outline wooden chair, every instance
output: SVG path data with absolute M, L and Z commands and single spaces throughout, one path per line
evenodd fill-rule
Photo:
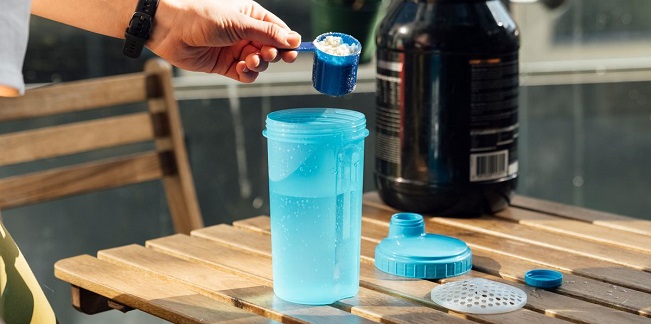
M 134 113 L 119 114 L 83 121 L 0 134 L 0 168 L 12 165 L 145 142 L 151 143 L 152 149 L 133 154 L 90 161 L 75 165 L 0 178 L 0 210 L 21 206 L 68 196 L 160 179 L 164 187 L 170 212 L 176 233 L 187 233 L 203 225 L 185 145 L 181 121 L 171 82 L 171 66 L 160 59 L 147 61 L 144 72 L 55 84 L 28 90 L 24 96 L 13 98 L 0 98 L 0 126 L 5 123 L 66 114 L 79 114 L 83 111 L 105 109 L 110 111 L 134 103 L 145 102 L 149 105 Z

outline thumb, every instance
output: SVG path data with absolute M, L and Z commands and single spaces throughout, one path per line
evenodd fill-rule
M 279 48 L 294 48 L 299 46 L 301 41 L 301 36 L 295 32 L 282 27 L 280 25 L 269 22 L 247 17 L 243 26 L 243 38 L 251 41 L 260 43 L 264 45 L 268 45 Z

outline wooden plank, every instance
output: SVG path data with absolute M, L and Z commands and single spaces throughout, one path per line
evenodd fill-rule
M 55 265 L 55 277 L 75 285 L 97 293 L 124 305 L 141 310 L 174 323 L 267 323 L 268 320 L 235 307 L 196 293 L 179 284 L 148 275 L 140 271 L 123 268 L 97 259 L 87 255 L 83 255 L 58 261 Z
M 407 279 L 408 282 L 421 281 L 420 285 L 398 287 L 394 290 L 378 289 L 377 279 L 387 280 L 393 283 L 404 283 L 406 279 L 385 274 L 375 270 L 373 263 L 374 250 L 376 243 L 363 240 L 361 246 L 368 245 L 369 249 L 363 249 L 362 258 L 370 261 L 361 263 L 360 283 L 362 287 L 406 298 L 433 308 L 444 310 L 432 301 L 428 294 L 436 284 L 429 281 Z M 264 232 L 263 228 L 268 228 L 269 218 L 266 217 L 267 225 L 263 224 L 264 217 L 256 217 L 246 227 L 252 227 L 256 224 L 263 225 L 254 232 L 244 231 L 228 226 L 214 226 L 192 232 L 192 234 L 214 241 L 219 242 L 225 245 L 271 257 L 270 242 L 270 233 L 266 232 L 264 236 L 255 234 Z M 498 323 L 549 322 L 554 322 L 543 315 L 526 310 L 520 310 L 512 313 L 486 316 L 478 315 L 464 315 L 470 319 L 482 322 Z M 462 315 L 451 311 L 450 314 Z M 245 224 L 244 220 L 237 224 Z M 430 289 L 422 290 L 423 286 Z
M 233 222 L 233 226 L 237 228 L 245 229 L 250 231 L 259 233 L 263 235 L 269 235 L 271 231 L 271 227 L 270 220 L 269 216 L 263 215 L 254 217 L 248 218 L 241 220 L 237 220 Z
M 639 290 L 645 292 L 651 292 L 651 273 L 637 270 L 612 263 L 583 256 L 543 246 L 537 246 L 508 238 L 480 233 L 461 228 L 439 223 L 427 218 L 425 223 L 427 232 L 446 235 L 458 238 L 464 241 L 473 248 L 482 248 L 523 260 L 531 261 L 546 267 L 550 267 L 610 283 L 610 284 Z M 393 212 L 368 206 L 363 206 L 363 213 L 366 221 L 372 221 L 387 226 Z
M 651 317 L 651 296 L 647 293 L 614 285 L 572 273 L 564 272 L 562 285 L 554 290 L 554 292 L 612 308 L 647 317 Z M 518 260 L 506 255 L 479 248 L 473 247 L 473 269 L 486 273 L 512 280 L 523 282 L 526 271 L 544 266 L 536 263 L 523 260 Z M 599 311 L 593 314 L 599 316 Z M 567 309 L 567 304 L 563 309 Z
M 168 175 L 163 178 L 163 183 L 170 213 L 173 220 L 175 232 L 178 233 L 189 234 L 191 230 L 203 227 L 204 223 L 198 203 L 197 196 L 192 197 L 192 194 L 186 195 L 190 191 L 194 192 L 195 188 L 184 190 L 183 182 L 179 173 L 174 174 Z
M 153 128 L 151 126 L 151 118 L 147 112 L 127 115 L 50 127 L 8 134 L 0 135 L 0 146 L 3 152 L 0 156 L 0 166 L 3 166 L 93 150 L 97 149 L 129 144 L 150 140 L 154 138 Z
M 136 245 L 130 245 L 123 247 L 100 251 L 97 255 L 99 259 L 115 264 L 121 267 L 137 270 L 162 279 L 180 283 L 199 293 L 268 318 L 285 323 L 360 323 L 371 322 L 344 311 L 328 306 L 315 306 L 295 304 L 283 301 L 275 296 L 271 287 L 258 284 L 250 280 L 226 273 L 204 265 L 191 262 Z
M 651 221 L 632 218 L 626 216 L 578 207 L 524 196 L 516 195 L 512 200 L 511 205 L 517 207 L 559 216 L 583 221 L 606 227 L 651 236 Z
M 96 190 L 112 188 L 161 178 L 163 174 L 157 152 L 139 154 L 108 160 L 104 162 L 96 162 L 70 167 L 59 168 L 26 175 L 17 176 L 0 179 L 0 209 L 28 204 Z
M 651 317 L 651 295 L 610 285 L 597 281 L 565 273 L 565 283 L 558 289 L 553 292 L 534 288 L 523 284 L 524 280 L 523 275 L 528 270 L 540 267 L 532 263 L 515 261 L 511 258 L 473 248 L 473 270 L 469 276 L 450 278 L 440 282 L 463 279 L 467 277 L 483 277 L 513 285 L 528 293 L 528 308 L 553 316 L 574 322 L 607 323 L 618 322 L 625 318 L 633 322 L 644 322 L 649 320 L 616 311 L 612 307 L 634 314 Z M 398 294 L 404 297 L 417 299 L 427 295 L 436 284 L 425 280 L 409 279 L 393 276 L 379 271 L 371 264 L 362 264 L 361 271 L 362 285 L 368 288 Z M 375 222 L 363 222 L 363 241 L 378 243 L 385 237 L 388 224 L 379 224 Z M 257 228 L 256 232 L 269 234 L 269 217 L 256 217 L 251 219 L 238 221 L 237 225 L 249 229 Z M 229 240 L 226 233 L 220 233 L 214 240 Z M 242 242 L 249 242 L 259 240 L 252 236 L 247 236 Z M 497 277 L 503 277 L 520 283 L 506 282 Z M 366 255 L 372 260 L 374 254 Z M 556 292 L 571 296 L 558 295 Z M 480 270 L 487 273 L 481 273 L 475 270 Z M 253 242 L 253 246 L 261 245 Z M 571 297 L 578 297 L 578 300 Z
M 71 287 L 71 294 L 72 304 L 75 309 L 83 313 L 91 315 L 109 310 L 116 309 L 120 310 L 124 312 L 132 310 L 132 308 L 117 303 L 105 297 L 77 286 L 73 285 Z M 119 307 L 116 305 L 122 305 Z
M 271 259 L 266 256 L 236 249 L 224 245 L 218 242 L 197 238 L 192 238 L 182 235 L 174 235 L 168 237 L 147 241 L 147 247 L 180 258 L 193 262 L 210 266 L 220 270 L 256 280 L 265 285 L 272 285 L 272 278 Z M 372 321 L 388 323 L 400 323 L 441 321 L 447 323 L 465 322 L 463 319 L 417 303 L 400 298 L 389 296 L 361 287 L 358 296 L 341 300 L 331 305 Z
M 521 210 L 526 209 L 543 214 L 554 215 L 570 219 L 578 220 L 605 227 L 633 233 L 651 236 L 651 221 L 632 218 L 626 216 L 609 213 L 573 206 L 527 197 L 515 195 L 511 203 L 511 209 Z M 394 212 L 399 211 L 384 204 L 380 198 L 378 193 L 374 191 L 365 193 L 363 200 L 364 204 L 370 206 L 383 209 Z
M 651 237 L 644 234 L 635 233 L 628 231 L 623 231 L 609 227 L 599 226 L 581 221 L 573 220 L 520 209 L 510 209 L 512 208 L 496 213 L 495 216 L 519 222 L 521 224 L 533 227 L 551 232 L 574 236 L 589 240 L 646 252 L 651 252 Z M 643 221 L 636 221 L 637 224 Z
M 89 80 L 82 80 L 44 86 L 26 91 L 24 96 L 9 98 L 0 98 L 0 122 L 5 121 L 39 117 L 111 106 L 144 101 L 153 94 L 149 91 L 152 76 L 141 73 L 130 74 L 100 78 Z
M 484 216 L 475 218 L 457 218 L 427 217 L 430 222 L 444 224 L 490 235 L 509 238 L 534 245 L 538 245 L 560 250 L 562 252 L 569 252 L 614 263 L 646 271 L 651 271 L 651 254 L 645 252 L 632 250 L 616 246 L 608 245 L 590 240 L 581 239 L 571 235 L 564 235 L 550 232 L 492 216 Z M 512 209 L 503 213 L 516 213 Z M 623 236 L 627 233 L 618 233 Z
M 162 117 L 169 130 L 169 138 L 155 140 L 158 151 L 163 151 L 171 140 L 173 150 L 172 156 L 176 172 L 167 175 L 163 180 L 170 213 L 174 222 L 175 232 L 189 234 L 190 231 L 204 226 L 203 220 L 199 205 L 193 178 L 186 150 L 183 126 L 171 81 L 172 72 L 171 67 L 167 62 L 159 59 L 146 61 L 145 72 L 156 74 L 158 76 L 151 83 L 162 97 L 149 100 L 149 111 Z

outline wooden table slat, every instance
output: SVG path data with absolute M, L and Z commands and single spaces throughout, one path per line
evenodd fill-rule
M 200 293 L 207 296 L 271 319 L 287 323 L 331 323 L 335 321 L 339 323 L 361 323 L 370 322 L 344 311 L 328 306 L 316 306 L 302 305 L 285 302 L 275 296 L 271 287 L 259 284 L 252 281 L 199 264 L 154 251 L 137 245 L 131 245 L 102 251 L 97 254 L 99 259 L 127 268 L 133 269 L 183 284 Z
M 651 317 L 651 295 L 631 290 L 625 292 L 602 282 L 584 278 L 570 274 L 565 274 L 565 284 L 556 292 L 586 299 L 591 302 L 575 299 L 544 290 L 536 289 L 520 283 L 509 282 L 507 283 L 524 290 L 528 295 L 528 306 L 535 310 L 573 321 L 599 323 L 610 323 L 619 321 L 625 318 L 632 322 L 649 322 L 642 317 L 624 313 L 601 305 L 611 305 L 614 298 L 622 298 L 620 309 L 627 312 Z M 436 285 L 432 282 L 424 280 L 396 280 L 397 277 L 385 274 L 370 265 L 362 264 L 362 280 L 367 283 L 397 292 L 403 293 L 410 288 L 418 291 L 415 296 L 421 296 Z M 233 236 L 244 238 L 243 242 L 251 242 L 252 246 L 264 246 L 256 241 L 264 240 L 251 235 L 247 236 L 239 232 L 228 231 L 227 227 L 220 227 L 220 231 L 216 231 L 204 229 L 198 231 L 210 234 L 203 237 L 214 235 L 212 239 L 231 243 Z M 495 263 L 493 258 L 477 255 L 473 250 L 473 269 L 477 268 L 477 262 L 483 268 L 498 265 L 493 273 L 497 275 L 506 269 L 500 269 L 500 265 L 513 264 L 521 264 L 506 258 Z M 269 234 L 269 217 L 257 217 L 252 219 L 238 222 L 237 226 L 247 230 L 257 227 L 255 231 Z M 363 225 L 364 239 L 368 239 L 367 235 L 371 233 L 371 239 L 377 243 L 387 234 L 377 234 L 384 232 L 371 224 Z M 523 282 L 523 273 L 536 266 L 530 263 L 529 267 L 519 270 L 516 275 L 504 276 L 506 278 Z M 505 282 L 498 278 L 473 270 L 471 276 L 480 277 Z M 442 281 L 461 280 L 461 276 Z M 615 293 L 608 295 L 608 290 Z
M 606 245 L 590 240 L 586 240 L 575 236 L 552 233 L 532 227 L 508 221 L 497 217 L 487 216 L 473 218 L 454 218 L 432 217 L 426 218 L 430 222 L 448 225 L 494 236 L 503 237 L 520 241 L 534 245 L 538 245 L 585 256 L 645 271 L 651 271 L 651 253 L 633 250 L 617 246 Z
M 149 276 L 143 272 L 119 267 L 87 255 L 83 255 L 61 260 L 55 264 L 55 276 L 72 284 L 95 292 L 124 305 L 150 313 L 169 321 L 179 323 L 267 323 L 264 318 L 196 293 L 179 284 Z
M 601 226 L 628 232 L 651 236 L 651 220 L 637 219 L 625 216 L 574 206 L 534 198 L 517 195 L 512 198 L 511 205 L 511 209 L 526 209 L 537 213 L 558 216 L 562 218 L 578 220 L 589 223 Z M 386 208 L 386 209 L 397 212 L 398 211 L 384 204 L 376 191 L 365 193 L 363 199 L 364 204 L 376 207 Z
M 543 212 L 549 214 L 583 221 L 606 227 L 651 236 L 651 221 L 647 220 L 637 219 L 605 212 L 574 206 L 534 198 L 517 195 L 512 200 L 512 206 L 527 209 L 538 212 Z
M 425 280 L 395 276 L 378 270 L 374 264 L 375 247 L 387 236 L 391 216 L 398 211 L 384 204 L 376 191 L 364 194 L 360 267 L 360 289 L 357 295 L 327 305 L 313 306 L 290 303 L 276 297 L 272 288 L 272 276 L 270 218 L 264 215 L 195 230 L 189 235 L 177 234 L 147 241 L 146 246 L 130 245 L 99 251 L 97 258 L 86 255 L 61 260 L 55 264 L 55 276 L 73 285 L 73 306 L 89 314 L 114 309 L 125 310 L 137 309 L 176 323 L 265 323 L 277 321 L 287 323 L 427 323 L 432 322 L 526 323 L 530 324 L 563 322 L 582 323 L 651 323 L 651 222 L 520 196 L 514 197 L 511 206 L 494 214 L 471 218 L 453 218 L 423 215 L 427 232 L 455 237 L 467 243 L 473 251 L 473 269 L 464 275 L 438 280 Z M 510 313 L 487 315 L 458 313 L 437 305 L 430 298 L 431 289 L 443 283 L 478 277 L 504 283 L 524 290 L 528 297 L 525 307 Z M 524 284 L 524 272 L 536 268 L 549 268 L 564 272 L 563 285 L 547 291 Z
M 637 270 L 609 262 L 542 246 L 536 246 L 508 238 L 470 231 L 466 229 L 443 224 L 426 221 L 425 223 L 427 232 L 451 236 L 463 240 L 473 249 L 480 248 L 510 256 L 522 260 L 534 262 L 546 267 L 550 267 L 607 282 L 613 285 L 622 286 L 646 292 L 651 292 L 651 273 Z M 392 213 L 387 210 L 364 205 L 364 220 L 372 220 L 377 224 L 387 226 Z
M 217 268 L 221 270 L 232 270 L 238 273 L 243 269 L 262 283 L 266 285 L 272 285 L 271 258 L 263 254 L 257 254 L 227 246 L 215 241 L 187 237 L 183 235 L 176 235 L 147 241 L 147 247 L 170 255 Z M 359 293 L 354 297 L 340 300 L 332 305 L 370 320 L 394 323 L 441 321 L 447 323 L 461 323 L 465 321 L 461 318 L 453 316 L 439 309 L 428 307 L 418 303 L 400 298 L 383 294 L 361 287 Z M 259 237 L 264 237 L 257 234 L 252 234 Z M 242 241 L 241 237 L 236 241 Z
M 561 234 L 573 236 L 602 243 L 616 247 L 623 247 L 649 253 L 651 250 L 651 236 L 643 234 L 630 232 L 608 227 L 601 226 L 597 224 L 562 218 L 521 209 L 511 208 L 496 213 L 495 216 L 510 220 L 545 231 Z M 635 221 L 638 223 L 644 221 Z

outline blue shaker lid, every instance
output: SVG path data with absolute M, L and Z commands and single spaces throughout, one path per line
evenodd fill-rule
M 432 279 L 452 277 L 460 275 L 470 270 L 472 266 L 472 252 L 465 242 L 455 238 L 441 235 L 426 233 L 422 215 L 413 213 L 397 213 L 392 216 L 389 227 L 389 235 L 378 244 L 375 251 L 375 266 L 382 271 L 403 277 Z

